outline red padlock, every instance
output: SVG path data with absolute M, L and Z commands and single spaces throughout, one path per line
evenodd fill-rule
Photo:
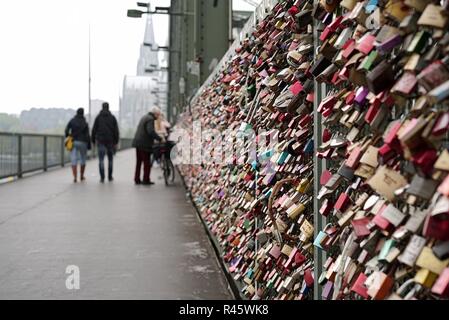
M 331 131 L 326 128 L 325 128 L 322 133 L 322 139 L 323 143 L 325 143 L 329 141 L 330 141 L 330 140 L 332 136 Z
M 352 202 L 348 194 L 344 193 L 341 193 L 336 202 L 334 206 L 335 209 L 340 212 L 345 212 L 348 207 L 351 203 Z
M 449 212 L 442 212 L 444 213 L 434 214 L 435 215 L 429 214 L 426 218 L 423 230 L 423 235 L 427 237 L 432 238 L 443 241 L 449 240 Z

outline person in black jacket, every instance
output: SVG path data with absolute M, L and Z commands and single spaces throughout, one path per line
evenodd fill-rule
M 150 185 L 155 184 L 150 180 L 151 168 L 151 164 L 150 159 L 153 148 L 154 140 L 162 141 L 162 138 L 155 132 L 155 121 L 161 114 L 160 108 L 154 107 L 151 112 L 143 116 L 138 125 L 132 145 L 136 150 L 136 164 L 134 180 L 136 184 Z M 143 163 L 144 169 L 143 180 L 140 179 L 141 167 Z
M 76 184 L 77 180 L 77 168 L 78 160 L 80 163 L 80 180 L 83 181 L 85 180 L 85 176 L 84 176 L 86 164 L 87 154 L 88 149 L 90 149 L 90 144 L 89 127 L 84 116 L 84 109 L 80 107 L 77 111 L 76 116 L 70 120 L 65 130 L 65 137 L 72 136 L 74 142 L 73 144 L 73 148 L 71 151 L 71 161 L 73 177 Z
M 113 181 L 113 157 L 119 142 L 119 131 L 118 124 L 116 119 L 109 110 L 109 105 L 106 101 L 102 106 L 102 110 L 96 118 L 93 126 L 92 135 L 92 142 L 97 145 L 99 160 L 99 170 L 101 179 L 100 182 L 103 183 L 105 179 L 104 159 L 107 154 L 108 160 L 108 177 L 109 181 Z

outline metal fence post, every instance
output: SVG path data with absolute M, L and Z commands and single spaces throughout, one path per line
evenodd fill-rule
M 47 171 L 48 166 L 47 162 L 47 149 L 48 149 L 47 145 L 48 141 L 47 136 L 44 136 L 43 139 L 43 170 L 46 171 Z
M 314 148 L 315 152 L 314 159 L 314 195 L 313 199 L 314 217 L 314 235 L 316 237 L 326 223 L 324 217 L 319 212 L 321 202 L 317 198 L 319 191 L 321 187 L 320 183 L 320 179 L 322 171 L 326 166 L 325 162 L 316 156 L 316 152 L 321 144 L 322 134 L 322 119 L 321 114 L 316 111 L 322 99 L 326 93 L 326 88 L 325 84 L 322 84 L 315 81 L 314 86 L 315 90 L 314 101 Z M 326 256 L 325 252 L 317 248 L 314 248 L 314 300 L 322 300 L 322 287 L 318 282 L 323 270 L 323 266 Z M 313 27 L 314 48 L 317 54 L 319 44 L 319 28 L 320 22 L 315 21 Z
M 22 135 L 19 134 L 17 137 L 18 137 L 18 149 L 17 153 L 18 159 L 17 166 L 18 164 L 17 170 L 17 174 L 18 178 L 22 178 Z

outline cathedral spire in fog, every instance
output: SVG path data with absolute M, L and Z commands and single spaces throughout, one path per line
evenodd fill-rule
M 153 20 L 151 15 L 147 15 L 146 27 L 145 29 L 144 40 L 141 46 L 140 50 L 140 54 L 137 67 L 137 75 L 145 75 L 145 69 L 156 69 L 159 67 L 158 54 L 157 50 L 158 46 L 155 41 L 154 29 Z

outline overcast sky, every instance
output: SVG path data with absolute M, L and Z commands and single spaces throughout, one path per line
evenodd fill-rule
M 57 107 L 68 108 L 87 107 L 88 99 L 88 46 L 89 24 L 91 31 L 92 87 L 92 97 L 109 101 L 113 110 L 118 110 L 118 98 L 121 91 L 123 75 L 135 75 L 140 45 L 143 39 L 145 19 L 131 19 L 126 17 L 127 8 L 136 8 L 136 1 L 126 0 L 23 0 L 19 1 L 3 0 L 0 3 L 0 112 L 15 113 L 34 107 Z M 156 15 L 154 19 L 156 41 L 163 46 L 168 36 L 168 16 Z M 252 10 L 243 0 L 234 0 L 234 8 L 238 10 Z M 171 0 L 152 0 L 152 6 L 168 6 Z

